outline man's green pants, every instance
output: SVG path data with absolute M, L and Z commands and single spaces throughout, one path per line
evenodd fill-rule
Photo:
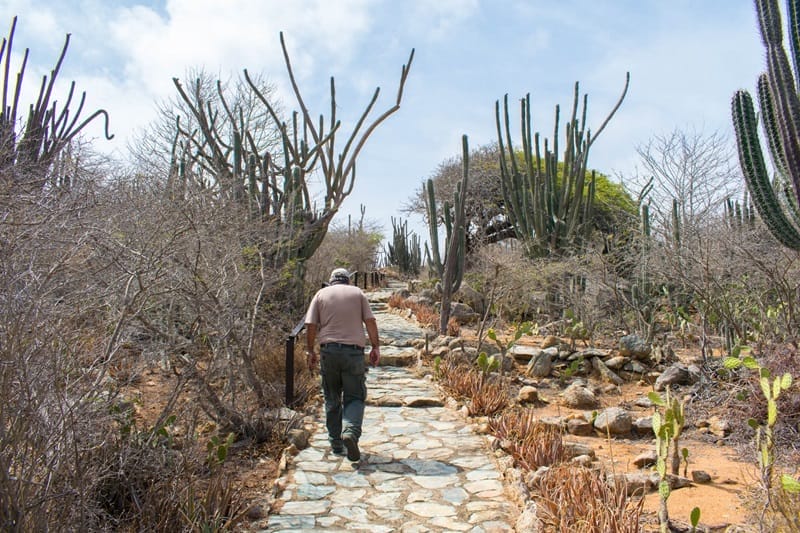
M 351 435 L 357 443 L 361 435 L 366 395 L 366 367 L 363 347 L 329 343 L 321 346 L 321 354 L 320 363 L 322 387 L 325 401 L 326 417 L 326 425 L 330 443 L 334 449 L 342 447 L 342 437 L 347 434 Z

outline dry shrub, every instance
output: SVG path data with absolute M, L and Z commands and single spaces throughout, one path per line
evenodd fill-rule
M 783 489 L 780 479 L 776 479 L 773 484 L 773 493 L 770 501 L 772 513 L 770 519 L 773 523 L 773 529 L 776 531 L 800 531 L 800 493 L 791 493 Z
M 231 531 L 244 517 L 245 506 L 238 489 L 234 487 L 231 479 L 219 472 L 215 472 L 205 485 L 197 488 L 191 484 L 185 489 L 181 514 L 187 528 L 193 531 Z
M 492 418 L 489 423 L 491 432 L 503 442 L 504 449 L 513 456 L 519 465 L 526 470 L 533 471 L 542 466 L 549 466 L 562 462 L 564 458 L 564 450 L 562 437 L 563 433 L 560 427 L 539 421 L 530 409 L 515 409 L 504 412 L 498 417 Z
M 767 401 L 761 389 L 759 374 L 745 369 L 734 372 L 731 384 L 733 390 L 722 391 L 725 396 L 721 401 L 727 403 L 729 408 L 743 415 L 731 418 L 731 422 L 734 428 L 733 437 L 744 442 L 750 442 L 754 437 L 754 432 L 747 422 L 751 418 L 761 422 L 767 420 Z M 796 444 L 800 438 L 800 387 L 793 385 L 789 390 L 783 391 L 777 401 L 778 416 L 773 435 L 777 463 L 797 464 L 800 457 Z M 800 373 L 800 356 L 797 349 L 790 345 L 767 345 L 758 354 L 759 363 L 768 370 L 773 378 L 788 372 L 796 380 Z M 756 446 L 747 446 L 748 453 L 752 455 L 751 460 L 755 460 Z
M 438 366 L 438 378 L 441 387 L 457 398 L 468 401 L 468 415 L 473 416 L 491 416 L 507 408 L 509 403 L 507 387 L 498 379 L 488 379 L 477 369 L 451 358 L 447 358 Z
M 406 306 L 411 309 L 416 318 L 417 322 L 424 327 L 438 327 L 439 321 L 439 313 L 437 313 L 428 305 L 417 303 L 411 303 Z
M 632 500 L 627 497 L 625 485 L 614 483 L 609 483 L 602 472 L 575 465 L 562 464 L 553 467 L 543 474 L 539 481 L 538 508 L 537 514 L 544 531 L 550 532 L 603 533 L 611 532 L 620 533 L 635 533 L 640 531 L 640 521 L 644 500 L 640 499 Z
M 377 266 L 377 258 L 383 236 L 380 224 L 374 220 L 362 217 L 361 221 L 357 224 L 342 224 L 335 222 L 330 226 L 321 245 L 305 263 L 306 272 L 305 279 L 308 291 L 306 295 L 309 299 L 323 283 L 328 281 L 331 270 L 338 267 L 344 267 L 351 271 L 368 272 L 375 270 Z
M 472 369 L 464 363 L 457 361 L 450 357 L 446 357 L 440 363 L 437 376 L 441 387 L 456 398 L 461 399 L 465 399 L 470 398 L 473 388 L 473 382 L 474 378 Z
M 455 337 L 459 336 L 460 332 L 460 325 L 455 318 L 451 317 L 448 321 L 447 326 L 447 335 L 450 336 Z
M 388 307 L 397 309 L 401 309 L 406 308 L 406 299 L 400 293 L 394 292 L 389 298 L 387 302 Z
M 162 427 L 148 431 L 126 430 L 124 425 L 120 434 L 103 453 L 97 456 L 99 463 L 105 465 L 107 473 L 93 491 L 92 497 L 99 507 L 97 529 L 113 528 L 122 531 L 227 531 L 243 518 L 244 502 L 229 476 L 217 465 L 210 473 L 205 465 L 172 448 L 168 428 Z
M 478 371 L 472 370 L 470 373 L 471 383 L 470 396 L 471 400 L 468 406 L 468 412 L 470 416 L 492 416 L 502 411 L 509 406 L 508 390 L 500 380 L 482 380 L 482 377 Z

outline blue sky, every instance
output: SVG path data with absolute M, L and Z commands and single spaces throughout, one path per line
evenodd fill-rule
M 392 105 L 401 68 L 413 47 L 416 51 L 401 109 L 374 133 L 360 156 L 355 190 L 345 204 L 340 220 L 359 215 L 363 203 L 368 217 L 391 231 L 390 219 L 443 160 L 459 154 L 462 133 L 468 135 L 472 147 L 495 141 L 494 104 L 507 93 L 511 102 L 532 93 L 534 128 L 551 136 L 555 104 L 569 109 L 575 81 L 589 96 L 589 127 L 596 129 L 621 92 L 627 70 L 632 78 L 626 101 L 592 148 L 589 166 L 627 181 L 639 172 L 635 147 L 675 129 L 723 133 L 731 137 L 730 98 L 737 88 L 753 88 L 764 61 L 751 0 L 401 0 L 0 0 L 0 19 L 9 27 L 12 16 L 18 15 L 15 51 L 31 48 L 26 83 L 35 91 L 42 75 L 52 67 L 67 32 L 72 34 L 69 51 L 61 73 L 62 81 L 76 80 L 78 89 L 87 91 L 87 107 L 108 109 L 115 141 L 97 143 L 101 150 L 123 154 L 130 134 L 154 118 L 157 101 L 173 96 L 172 77 L 183 77 L 189 68 L 201 66 L 226 80 L 242 71 L 263 72 L 292 105 L 277 33 L 283 30 L 301 87 L 315 116 L 328 111 L 328 78 L 335 75 L 340 116 L 346 133 L 354 116 L 362 111 L 376 86 L 381 86 L 378 112 Z M 411 227 L 428 236 L 420 220 L 411 219 Z

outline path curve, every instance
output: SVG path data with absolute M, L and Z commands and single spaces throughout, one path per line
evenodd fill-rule
M 324 424 L 324 413 L 317 419 L 316 432 L 310 439 L 310 445 L 295 456 L 277 483 L 280 488 L 267 523 L 267 532 L 356 531 L 415 533 L 454 531 L 475 533 L 513 531 L 518 511 L 503 481 L 486 437 L 476 434 L 469 423 L 456 412 L 444 407 L 436 386 L 407 368 L 382 366 L 370 370 L 367 377 L 368 399 L 360 445 L 363 457 L 358 465 L 330 452 Z M 386 360 L 396 360 L 391 356 L 410 351 L 412 341 L 425 335 L 422 330 L 409 321 L 385 311 L 385 301 L 398 284 L 393 284 L 387 289 L 367 293 L 375 311 Z

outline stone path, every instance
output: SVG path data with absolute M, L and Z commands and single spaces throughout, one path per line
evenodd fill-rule
M 268 519 L 267 532 L 357 531 L 413 533 L 455 531 L 478 533 L 514 530 L 518 509 L 509 498 L 485 437 L 477 435 L 459 414 L 443 406 L 436 387 L 407 368 L 381 366 L 368 372 L 368 401 L 360 445 L 362 456 L 360 463 L 354 464 L 330 451 L 322 417 L 318 421 L 318 432 L 311 437 L 310 445 L 294 457 L 285 474 L 278 482 L 282 489 Z M 392 291 L 386 290 L 368 294 L 375 310 L 387 360 L 411 350 L 410 342 L 423 336 L 420 329 L 397 315 L 382 312 L 382 303 Z

